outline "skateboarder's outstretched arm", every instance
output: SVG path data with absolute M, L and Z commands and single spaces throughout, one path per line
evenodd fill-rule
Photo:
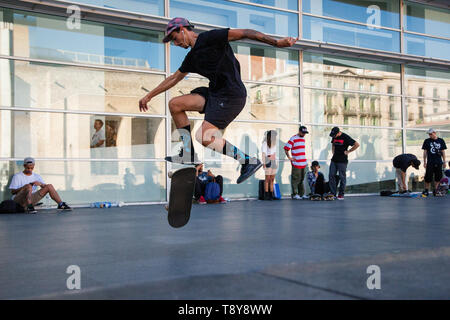
M 249 39 L 258 41 L 266 43 L 276 47 L 290 47 L 295 44 L 298 39 L 299 38 L 287 37 L 278 40 L 271 37 L 263 33 L 250 29 L 230 29 L 228 33 L 228 41 L 234 41 L 244 39 Z
M 150 100 L 157 95 L 168 90 L 174 86 L 183 79 L 187 74 L 188 73 L 183 73 L 178 70 L 177 71 L 168 77 L 163 81 L 155 88 L 151 91 L 143 98 L 139 101 L 139 107 L 140 111 L 147 111 L 148 109 L 147 105 Z

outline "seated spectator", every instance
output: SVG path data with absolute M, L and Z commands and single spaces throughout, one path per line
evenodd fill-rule
M 325 193 L 329 192 L 329 189 L 328 184 L 325 183 L 324 174 L 319 171 L 320 167 L 318 161 L 313 161 L 311 166 L 311 170 L 307 174 L 307 180 L 311 191 L 311 195 L 319 195 L 323 196 Z
M 450 169 L 448 169 L 444 171 L 444 175 L 448 178 L 450 178 Z M 448 163 L 448 167 L 450 168 L 450 160 Z
M 40 175 L 33 172 L 35 165 L 35 160 L 30 157 L 24 158 L 24 172 L 16 173 L 13 177 L 9 188 L 13 195 L 12 199 L 16 202 L 24 207 L 27 213 L 36 213 L 34 206 L 36 204 L 48 193 L 50 196 L 58 205 L 57 209 L 62 210 L 72 210 L 65 202 L 63 202 L 51 184 L 46 184 Z M 39 186 L 41 189 L 37 190 Z
M 393 160 L 393 165 L 395 169 L 396 173 L 398 189 L 399 193 L 401 194 L 410 192 L 407 187 L 406 182 L 406 173 L 407 169 L 411 166 L 415 168 L 415 169 L 419 169 L 420 164 L 422 163 L 418 160 L 416 156 L 412 154 L 402 154 L 397 156 Z
M 204 168 L 202 163 L 195 166 L 197 171 L 196 176 L 194 198 L 201 204 L 205 204 L 207 203 L 204 197 L 205 193 L 206 185 L 210 182 L 214 181 L 219 184 L 220 188 L 220 195 L 219 199 L 218 199 L 220 203 L 226 203 L 226 200 L 222 197 L 223 189 L 223 177 L 220 175 L 216 176 L 215 177 L 209 169 L 207 172 L 203 171 Z

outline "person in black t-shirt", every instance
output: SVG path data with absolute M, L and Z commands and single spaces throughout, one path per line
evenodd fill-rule
M 397 156 L 393 160 L 393 165 L 396 171 L 397 182 L 399 193 L 404 194 L 402 193 L 410 192 L 407 187 L 406 182 L 406 172 L 409 167 L 412 166 L 416 169 L 419 169 L 420 164 L 422 163 L 418 160 L 416 156 L 412 154 L 402 154 Z
M 221 137 L 221 130 L 225 129 L 238 115 L 245 106 L 247 93 L 241 78 L 239 61 L 235 58 L 229 42 L 244 39 L 250 39 L 266 43 L 276 47 L 290 47 L 299 39 L 288 37 L 277 40 L 262 33 L 249 29 L 217 29 L 197 34 L 193 31 L 194 26 L 186 18 L 174 18 L 168 24 L 163 42 L 172 41 L 175 46 L 191 49 L 184 59 L 180 68 L 139 101 L 140 111 L 148 110 L 147 105 L 153 97 L 173 87 L 189 73 L 197 73 L 209 79 L 209 87 L 201 87 L 193 90 L 188 94 L 173 98 L 169 102 L 169 108 L 173 119 L 184 143 L 178 155 L 165 157 L 167 161 L 186 164 L 198 163 L 193 147 L 187 111 L 195 111 L 206 114 L 201 127 L 196 133 L 196 139 L 204 146 L 233 158 L 241 163 L 241 174 L 236 183 L 241 183 L 257 171 L 263 165 L 258 158 L 252 158 Z
M 338 200 L 344 200 L 344 195 L 346 183 L 346 173 L 348 161 L 348 154 L 356 150 L 360 146 L 359 143 L 346 134 L 340 131 L 339 127 L 335 127 L 331 130 L 330 135 L 332 138 L 332 151 L 333 155 L 331 161 L 329 171 L 329 182 L 330 192 L 336 196 L 337 192 L 336 181 L 336 174 L 339 173 L 339 193 L 337 197 Z M 347 150 L 349 146 L 352 146 L 351 149 Z
M 425 175 L 425 189 L 422 193 L 427 197 L 429 193 L 430 184 L 433 180 L 433 174 L 434 178 L 433 194 L 436 195 L 436 190 L 443 175 L 442 172 L 446 167 L 446 159 L 445 150 L 447 149 L 444 139 L 438 138 L 434 129 L 430 128 L 428 131 L 429 138 L 424 140 L 422 147 L 423 153 L 424 166 L 426 170 Z

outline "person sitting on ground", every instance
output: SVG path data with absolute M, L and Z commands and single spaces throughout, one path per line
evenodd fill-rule
M 415 169 L 419 169 L 420 164 L 422 163 L 418 160 L 416 156 L 412 154 L 402 154 L 397 156 L 393 160 L 393 165 L 395 169 L 396 173 L 397 180 L 398 190 L 400 194 L 408 193 L 412 192 L 407 188 L 406 179 L 406 173 L 407 169 L 411 166 L 415 168 Z
M 207 203 L 204 197 L 205 195 L 206 185 L 211 182 L 215 182 L 219 184 L 220 190 L 220 195 L 219 199 L 218 199 L 220 203 L 226 203 L 226 200 L 222 197 L 223 189 L 223 178 L 221 175 L 215 176 L 212 174 L 211 170 L 206 171 L 208 172 L 203 171 L 204 169 L 203 163 L 196 165 L 196 175 L 195 190 L 194 194 L 195 200 L 197 200 L 199 204 L 205 204 Z
M 48 194 L 58 205 L 57 209 L 62 210 L 72 210 L 65 202 L 63 202 L 54 188 L 51 184 L 46 184 L 40 175 L 33 172 L 35 165 L 35 160 L 30 157 L 24 158 L 24 171 L 15 174 L 12 179 L 9 189 L 13 195 L 12 199 L 17 203 L 23 206 L 27 213 L 35 213 L 37 212 L 34 207 L 40 200 Z M 37 190 L 39 186 L 41 189 Z
M 318 161 L 313 161 L 311 166 L 311 170 L 307 174 L 307 179 L 311 192 L 311 196 L 316 195 L 324 196 L 325 193 L 329 192 L 329 191 L 325 182 L 324 174 L 319 171 L 320 167 Z

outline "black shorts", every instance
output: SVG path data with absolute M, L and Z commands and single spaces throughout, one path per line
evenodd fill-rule
M 442 178 L 443 177 L 442 168 L 442 164 L 427 164 L 425 175 L 425 182 L 428 183 L 432 182 L 433 180 L 433 174 L 434 176 L 434 180 L 435 182 L 439 182 Z
M 245 106 L 246 101 L 246 97 L 238 97 L 234 96 L 222 97 L 214 96 L 209 93 L 209 88 L 205 87 L 198 87 L 191 91 L 192 94 L 199 94 L 204 97 L 206 101 L 205 106 L 202 112 L 199 112 L 206 114 L 204 119 L 214 125 L 220 129 L 225 129 L 239 114 Z

